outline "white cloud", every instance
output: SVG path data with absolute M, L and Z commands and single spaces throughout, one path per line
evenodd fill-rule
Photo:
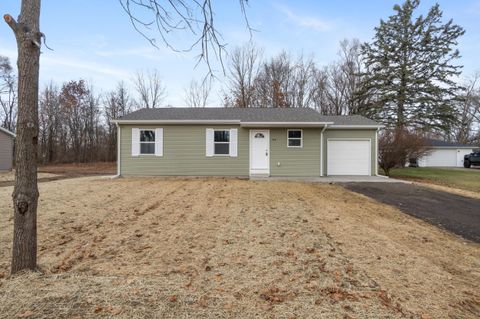
M 143 48 L 126 49 L 110 50 L 96 51 L 95 54 L 101 57 L 139 57 L 157 61 L 161 60 L 167 54 L 171 54 L 171 51 L 167 51 L 159 49 L 152 47 L 145 47 Z
M 123 78 L 128 77 L 130 73 L 126 71 L 107 65 L 94 62 L 86 61 L 80 61 L 76 59 L 67 57 L 53 57 L 45 56 L 41 58 L 41 65 L 49 67 L 65 67 L 91 72 L 93 73 L 111 76 L 118 78 Z
M 288 19 L 297 25 L 301 27 L 311 29 L 318 32 L 326 32 L 331 30 L 332 26 L 327 22 L 317 17 L 297 14 L 292 11 L 289 7 L 285 5 L 276 6 L 277 10 L 278 10 L 288 17 Z

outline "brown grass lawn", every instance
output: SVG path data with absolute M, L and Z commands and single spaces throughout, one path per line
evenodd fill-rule
M 95 162 L 93 163 L 70 163 L 64 164 L 42 165 L 39 166 L 38 171 L 41 173 L 49 173 L 67 175 L 71 176 L 72 175 L 78 176 L 81 175 L 101 175 L 116 174 L 116 162 Z
M 0 187 L 0 317 L 9 318 L 283 318 L 478 318 L 480 314 L 480 245 L 463 240 L 387 206 L 332 185 L 291 182 L 272 182 L 229 179 L 176 179 L 144 178 L 112 179 L 87 177 L 40 183 L 41 197 L 39 207 L 39 262 L 42 272 L 24 274 L 13 277 L 8 276 L 12 233 L 11 200 L 12 187 Z

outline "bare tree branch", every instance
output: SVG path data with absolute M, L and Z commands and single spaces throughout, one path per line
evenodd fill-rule
M 129 17 L 131 23 L 136 31 L 153 46 L 158 48 L 158 44 L 155 36 L 150 36 L 152 26 L 154 26 L 157 34 L 166 47 L 176 52 L 189 52 L 198 47 L 200 52 L 197 56 L 197 65 L 202 62 L 206 64 L 211 75 L 214 71 L 212 68 L 211 59 L 213 55 L 219 61 L 223 72 L 225 73 L 223 58 L 226 44 L 223 41 L 221 35 L 215 26 L 214 11 L 212 4 L 212 0 L 169 0 L 165 1 L 153 0 L 118 0 L 122 7 Z M 190 46 L 182 49 L 175 46 L 169 36 L 172 31 L 185 31 L 195 36 Z M 248 5 L 248 0 L 238 0 L 239 2 L 241 11 L 251 36 L 253 30 L 250 26 L 246 13 L 246 5 Z
M 191 80 L 189 87 L 185 91 L 185 102 L 188 107 L 206 107 L 210 93 L 211 87 L 211 81 L 205 80 L 199 83 L 195 80 Z
M 157 70 L 150 70 L 145 72 L 141 71 L 137 71 L 133 80 L 134 86 L 139 98 L 138 103 L 140 108 L 155 108 L 160 107 L 166 96 L 166 89 L 163 83 Z

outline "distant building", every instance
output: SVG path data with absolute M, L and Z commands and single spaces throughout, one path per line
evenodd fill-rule
M 16 135 L 8 130 L 0 127 L 0 171 L 11 170 L 13 162 L 13 154 L 14 140 Z

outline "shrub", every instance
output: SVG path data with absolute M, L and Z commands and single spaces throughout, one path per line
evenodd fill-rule
M 415 159 L 425 155 L 429 152 L 427 139 L 421 134 L 404 129 L 396 128 L 398 129 L 386 129 L 380 134 L 378 143 L 379 149 L 379 165 L 384 171 L 387 176 L 390 176 L 390 171 L 392 168 L 405 166 L 406 161 L 410 159 Z

